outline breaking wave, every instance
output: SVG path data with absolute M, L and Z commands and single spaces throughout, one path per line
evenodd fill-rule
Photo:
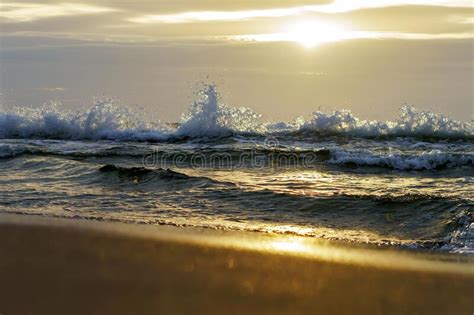
M 169 130 L 162 122 L 148 122 L 140 118 L 137 113 L 127 108 L 116 106 L 110 98 L 96 102 L 92 108 L 84 112 L 70 111 L 62 109 L 59 103 L 54 103 L 38 108 L 15 108 L 12 112 L 0 112 L 0 138 L 41 139 L 86 140 L 98 140 L 102 139 L 135 141 L 158 140 L 164 139 L 165 135 Z
M 248 108 L 243 107 L 237 108 L 226 105 L 219 102 L 219 96 L 214 85 L 210 85 L 199 94 L 199 99 L 190 106 L 188 112 L 182 116 L 182 123 L 175 132 L 176 136 L 193 138 L 200 137 L 221 137 L 230 136 L 237 133 L 264 133 L 265 129 L 261 121 L 261 115 Z
M 434 113 L 427 111 L 420 111 L 412 106 L 405 105 L 400 110 L 400 118 L 396 121 L 389 121 L 385 122 L 362 120 L 356 117 L 348 110 L 341 110 L 328 114 L 320 112 L 314 112 L 311 119 L 302 123 L 299 129 L 302 132 L 315 132 L 320 134 L 339 135 L 349 135 L 363 137 L 410 137 L 433 138 L 456 138 L 460 139 L 465 138 L 474 139 L 474 133 L 472 124 L 452 120 L 440 114 Z
M 472 124 L 453 120 L 439 114 L 426 111 L 420 111 L 411 106 L 401 107 L 400 116 L 397 121 L 372 121 L 360 119 L 347 110 L 339 110 L 332 113 L 314 112 L 309 119 L 299 118 L 292 122 L 264 122 L 259 114 L 248 108 L 242 107 L 233 107 L 222 103 L 214 85 L 209 85 L 198 93 L 198 99 L 191 105 L 179 124 L 166 124 L 159 121 L 151 121 L 133 110 L 115 105 L 111 99 L 99 100 L 88 111 L 80 112 L 60 109 L 60 104 L 54 104 L 35 109 L 22 107 L 7 111 L 0 112 L 0 138 L 86 140 L 151 141 L 164 141 L 194 138 L 219 138 L 242 134 L 272 135 L 277 134 L 300 134 L 311 138 L 322 136 L 337 136 L 375 138 L 394 137 L 415 137 L 441 139 L 474 139 L 474 132 Z
M 364 166 L 385 167 L 403 171 L 416 170 L 436 170 L 445 168 L 449 168 L 465 166 L 474 166 L 474 154 L 457 154 L 445 153 L 438 150 L 434 150 L 429 152 L 423 152 L 417 155 L 399 154 L 390 154 L 382 155 L 363 150 L 359 151 L 334 150 L 331 154 L 332 158 L 328 162 L 332 164 L 355 166 Z

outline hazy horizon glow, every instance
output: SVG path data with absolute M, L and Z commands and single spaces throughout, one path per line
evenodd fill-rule
M 275 42 L 296 42 L 307 48 L 311 48 L 324 43 L 338 42 L 338 41 L 358 39 L 391 39 L 414 40 L 427 40 L 450 39 L 470 39 L 474 38 L 474 33 L 446 33 L 438 34 L 416 33 L 384 32 L 365 32 L 345 30 L 336 26 L 325 24 L 320 24 L 316 22 L 308 22 L 297 25 L 286 32 L 262 34 L 252 34 L 233 36 L 228 37 L 236 41 Z
M 367 33 L 364 37 L 356 32 L 348 30 L 340 25 L 332 23 L 326 23 L 313 20 L 307 20 L 288 25 L 284 32 L 264 34 L 257 34 L 241 35 L 230 37 L 232 39 L 239 41 L 276 42 L 280 41 L 287 42 L 296 42 L 307 48 L 311 48 L 323 43 L 333 42 L 357 38 L 369 38 Z

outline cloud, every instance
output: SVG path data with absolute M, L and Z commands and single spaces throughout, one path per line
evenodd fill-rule
M 35 90 L 49 92 L 55 92 L 66 91 L 67 89 L 68 88 L 60 87 L 43 87 L 41 88 L 35 88 Z
M 230 11 L 206 11 L 184 12 L 175 14 L 155 15 L 145 15 L 140 17 L 129 19 L 129 21 L 137 23 L 179 23 L 215 21 L 234 21 L 257 18 L 270 17 L 285 17 L 285 16 L 301 14 L 307 12 L 306 7 L 297 7 L 293 8 L 289 8 L 285 9 L 281 8 L 274 9 L 254 10 Z
M 452 16 L 450 20 L 455 23 L 464 24 L 474 24 L 474 17 L 470 16 Z
M 387 32 L 367 32 L 369 31 L 357 32 L 352 31 L 344 32 L 343 31 L 334 36 L 326 36 L 326 34 L 308 34 L 303 38 L 297 34 L 293 34 L 290 32 L 273 33 L 263 34 L 254 34 L 231 36 L 226 37 L 229 40 L 251 42 L 294 42 L 302 44 L 304 46 L 311 47 L 326 43 L 355 39 L 391 39 L 414 40 L 429 40 L 452 39 L 470 39 L 474 38 L 474 34 L 470 33 L 443 33 L 439 34 L 419 33 Z
M 221 0 L 204 0 L 197 3 L 193 0 L 151 2 L 143 0 L 135 2 L 117 2 L 113 0 L 82 0 L 90 3 L 67 3 L 57 2 L 66 0 L 43 0 L 43 4 L 32 3 L 28 0 L 0 3 L 0 22 L 7 21 L 1 26 L 2 50 L 23 49 L 40 49 L 54 45 L 75 46 L 83 44 L 105 46 L 112 44 L 148 44 L 153 45 L 159 42 L 179 43 L 183 42 L 207 44 L 212 41 L 222 44 L 229 40 L 249 41 L 253 40 L 282 41 L 286 38 L 296 36 L 287 33 L 293 24 L 301 22 L 332 24 L 343 29 L 325 39 L 315 35 L 304 36 L 307 30 L 298 30 L 299 42 L 313 43 L 358 38 L 370 38 L 425 39 L 431 35 L 431 39 L 442 38 L 472 38 L 465 33 L 472 32 L 472 8 L 467 0 L 334 0 L 291 0 L 284 1 L 270 0 L 258 3 L 248 0 L 239 0 L 228 6 Z M 55 39 L 52 45 L 50 39 Z M 185 6 L 189 11 L 184 12 Z M 192 27 L 186 23 L 193 23 Z M 276 4 L 281 6 L 270 7 Z
M 104 13 L 116 11 L 116 9 L 85 4 L 69 3 L 47 4 L 26 3 L 6 2 L 4 3 L 0 3 L 0 18 L 6 19 L 7 21 L 14 22 L 29 22 L 41 19 L 65 16 L 69 16 L 93 14 Z
M 472 8 L 472 0 L 360 0 L 356 1 L 352 0 L 335 0 L 334 2 L 324 5 L 312 6 L 313 12 L 328 13 L 340 13 L 363 9 L 397 6 L 412 5 L 434 6 L 451 7 L 459 7 Z
M 439 6 L 446 7 L 451 7 L 472 8 L 472 0 L 360 0 L 356 1 L 352 0 L 336 0 L 328 4 L 309 5 L 286 8 L 276 8 L 256 10 L 224 11 L 200 11 L 182 12 L 171 14 L 143 15 L 138 17 L 127 19 L 131 22 L 144 24 L 151 23 L 188 23 L 199 22 L 222 21 L 235 21 L 269 17 L 285 17 L 309 13 L 341 13 L 364 9 L 409 5 Z

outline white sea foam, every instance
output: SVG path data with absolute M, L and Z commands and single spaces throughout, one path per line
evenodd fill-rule
M 434 113 L 427 111 L 420 111 L 412 106 L 404 105 L 400 111 L 400 116 L 398 120 L 385 122 L 364 120 L 360 119 L 355 116 L 348 110 L 339 110 L 329 114 L 318 111 L 313 113 L 312 118 L 300 124 L 300 131 L 314 131 L 320 133 L 350 135 L 366 137 L 405 136 L 442 138 L 474 138 L 474 132 L 472 124 L 452 120 L 440 114 Z
M 332 164 L 344 165 L 351 164 L 362 166 L 386 167 L 401 170 L 428 170 L 446 167 L 474 166 L 474 154 L 459 154 L 447 153 L 436 150 L 411 155 L 405 154 L 390 153 L 386 154 L 378 154 L 365 150 L 350 151 L 339 149 L 335 149 L 331 151 L 331 158 L 328 162 Z
M 163 139 L 168 129 L 159 122 L 147 122 L 141 119 L 131 110 L 114 105 L 112 100 L 106 99 L 96 102 L 92 108 L 84 112 L 78 112 L 67 110 L 61 110 L 59 103 L 50 104 L 39 108 L 16 108 L 9 112 L 0 113 L 0 138 L 23 138 L 70 139 L 74 140 L 85 139 L 138 140 Z
M 457 253 L 470 254 L 474 254 L 474 222 L 472 222 L 472 213 L 466 210 L 461 212 L 457 214 L 454 220 L 458 227 L 446 237 L 446 242 L 440 249 L 440 250 L 452 252 Z
M 59 103 L 34 109 L 22 107 L 9 111 L 0 110 L 0 138 L 22 138 L 71 139 L 75 140 L 86 139 L 95 140 L 100 139 L 138 141 L 154 140 L 159 141 L 177 137 L 182 138 L 223 137 L 231 135 L 251 133 L 264 135 L 275 134 L 307 133 L 309 137 L 322 134 L 363 137 L 395 137 L 399 136 L 441 138 L 474 139 L 473 125 L 449 119 L 439 114 L 426 111 L 419 111 L 410 106 L 402 107 L 399 119 L 395 121 L 370 121 L 357 118 L 349 110 L 341 110 L 330 113 L 316 112 L 308 119 L 299 118 L 291 122 L 262 122 L 260 115 L 249 108 L 229 106 L 220 102 L 219 96 L 214 85 L 209 85 L 198 94 L 198 100 L 194 102 L 183 116 L 181 124 L 176 128 L 172 128 L 158 121 L 150 121 L 129 108 L 117 106 L 109 99 L 97 101 L 88 111 L 77 112 L 61 109 Z

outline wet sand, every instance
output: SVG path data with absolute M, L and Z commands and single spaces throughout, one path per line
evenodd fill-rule
M 267 236 L 255 233 L 240 233 L 173 227 L 157 227 L 65 219 L 50 219 L 32 216 L 0 215 L 0 315 L 29 314 L 284 314 L 474 314 L 474 262 L 472 258 L 453 255 L 432 255 L 395 250 L 367 248 L 289 236 Z

